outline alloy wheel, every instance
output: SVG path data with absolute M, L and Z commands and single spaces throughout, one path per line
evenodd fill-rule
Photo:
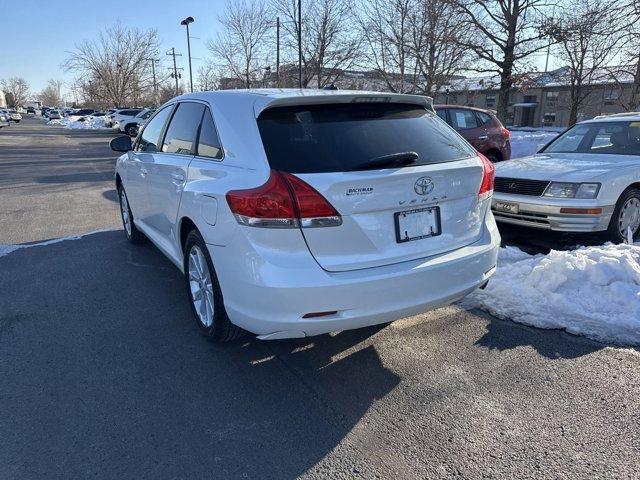
M 637 231 L 640 226 L 640 199 L 636 197 L 631 197 L 625 202 L 620 211 L 618 222 L 619 231 L 623 239 L 626 238 L 629 228 L 633 234 Z
M 205 328 L 213 326 L 215 307 L 215 301 L 211 276 L 206 259 L 202 251 L 198 245 L 193 245 L 189 251 L 188 262 L 188 280 L 193 304 L 199 320 Z

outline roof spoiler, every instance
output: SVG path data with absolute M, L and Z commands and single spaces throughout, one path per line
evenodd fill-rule
M 307 95 L 295 96 L 290 96 L 278 98 L 270 98 L 266 97 L 263 101 L 258 100 L 254 105 L 254 110 L 256 118 L 265 110 L 270 108 L 288 106 L 339 103 L 381 103 L 381 102 L 413 104 L 422 106 L 431 112 L 435 113 L 432 97 L 417 95 L 388 93 L 382 92 L 351 92 L 343 90 L 331 90 L 318 93 L 315 91 L 311 92 Z

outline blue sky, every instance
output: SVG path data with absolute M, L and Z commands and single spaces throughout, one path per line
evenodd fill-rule
M 184 74 L 188 72 L 186 37 L 185 28 L 179 24 L 180 20 L 190 15 L 196 19 L 190 27 L 194 75 L 208 53 L 205 42 L 214 37 L 220 27 L 218 17 L 224 9 L 225 0 L 132 0 L 128 2 L 113 0 L 0 0 L 0 11 L 2 11 L 3 39 L 0 43 L 0 78 L 23 77 L 29 82 L 32 94 L 42 90 L 50 78 L 64 80 L 66 94 L 73 75 L 65 72 L 61 66 L 74 44 L 97 36 L 100 30 L 119 21 L 124 25 L 156 29 L 161 43 L 160 55 L 164 69 L 169 66 L 170 58 L 164 53 L 172 47 L 184 55 L 178 58 L 178 67 L 184 67 Z M 544 51 L 532 59 L 538 68 L 544 68 Z M 557 66 L 553 57 L 550 67 Z M 183 75 L 183 80 L 189 78 Z
M 184 55 L 178 58 L 178 67 L 185 67 L 184 73 L 188 72 L 186 37 L 185 27 L 180 25 L 180 21 L 187 16 L 193 16 L 196 22 L 189 26 L 192 39 L 192 57 L 206 58 L 207 54 L 205 41 L 214 37 L 219 27 L 217 19 L 225 4 L 224 0 L 135 0 L 128 2 L 108 0 L 1 0 L 3 39 L 0 43 L 0 78 L 18 76 L 23 77 L 29 82 L 32 93 L 42 90 L 50 78 L 60 79 L 69 83 L 73 75 L 64 73 L 61 65 L 76 42 L 97 36 L 100 29 L 120 21 L 123 25 L 157 29 L 161 43 L 163 67 L 168 67 L 170 58 L 163 54 L 172 47 Z M 193 59 L 194 73 L 203 60 Z

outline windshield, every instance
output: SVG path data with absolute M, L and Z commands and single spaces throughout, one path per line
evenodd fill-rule
M 476 155 L 474 149 L 450 127 L 433 113 L 417 105 L 390 103 L 351 103 L 339 104 L 304 105 L 273 108 L 263 111 L 257 120 L 263 144 L 270 164 L 272 168 L 292 173 L 316 173 L 352 171 L 356 169 L 367 169 L 370 162 L 377 162 L 379 168 L 400 168 L 402 164 L 421 165 L 458 160 Z M 412 157 L 411 161 L 398 162 L 397 156 Z
M 543 150 L 544 153 L 576 153 L 634 155 L 640 155 L 640 121 L 617 121 L 615 122 L 599 122 L 580 124 L 576 125 L 556 139 Z

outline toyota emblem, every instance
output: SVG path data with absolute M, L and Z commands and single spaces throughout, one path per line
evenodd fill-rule
M 430 177 L 421 177 L 415 182 L 414 187 L 414 191 L 419 195 L 423 196 L 429 194 L 434 189 L 434 185 L 433 181 Z
M 511 190 L 515 190 L 517 188 L 517 184 L 515 182 L 511 182 L 510 184 L 509 182 L 508 188 Z

